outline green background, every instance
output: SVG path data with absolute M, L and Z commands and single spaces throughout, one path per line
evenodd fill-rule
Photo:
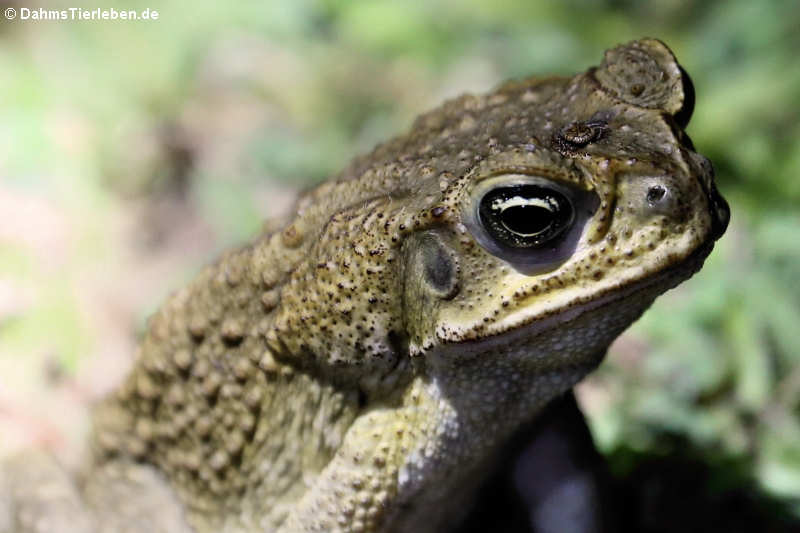
M 719 188 L 732 206 L 731 226 L 700 274 L 665 296 L 614 346 L 604 366 L 578 391 L 597 441 L 618 476 L 634 475 L 647 460 L 680 457 L 709 469 L 701 489 L 712 495 L 742 489 L 755 500 L 773 502 L 777 513 L 800 514 L 800 94 L 800 8 L 796 1 L 565 1 L 548 3 L 525 0 L 378 1 L 316 1 L 119 3 L 111 0 L 98 7 L 160 11 L 158 21 L 0 21 L 0 454 L 40 442 L 69 458 L 85 425 L 85 404 L 105 391 L 128 365 L 145 319 L 163 297 L 225 247 L 254 235 L 265 217 L 285 212 L 295 190 L 319 182 L 360 152 L 408 126 L 416 114 L 464 91 L 486 91 L 508 77 L 574 73 L 600 61 L 603 49 L 637 37 L 652 36 L 665 40 L 691 75 L 697 91 L 696 110 L 688 131 L 696 147 L 716 165 Z M 72 6 L 54 1 L 47 9 Z M 19 11 L 22 4 L 0 2 Z

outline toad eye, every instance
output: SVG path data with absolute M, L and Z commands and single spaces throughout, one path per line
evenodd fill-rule
M 511 248 L 524 249 L 536 248 L 552 242 L 564 233 L 574 220 L 574 208 L 566 195 L 555 189 L 535 184 L 516 184 L 493 188 L 484 194 L 480 201 L 478 212 L 480 221 L 488 233 L 500 243 Z
M 599 198 L 594 192 L 561 180 L 554 180 L 541 176 L 522 174 L 503 174 L 477 181 L 470 195 L 470 202 L 466 204 L 463 220 L 479 245 L 492 254 L 505 261 L 522 273 L 533 274 L 551 270 L 570 257 L 576 248 L 587 222 L 598 208 Z

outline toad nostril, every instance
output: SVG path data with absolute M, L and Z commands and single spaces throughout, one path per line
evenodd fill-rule
M 660 202 L 664 198 L 666 194 L 666 190 L 663 186 L 659 185 L 654 185 L 649 188 L 647 192 L 646 197 L 648 204 L 652 206 Z

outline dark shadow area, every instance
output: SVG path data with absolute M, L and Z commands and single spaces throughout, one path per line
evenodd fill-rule
M 786 504 L 769 497 L 756 485 L 752 471 L 752 461 L 742 457 L 727 456 L 715 450 L 701 449 L 695 446 L 683 435 L 664 433 L 659 436 L 659 444 L 668 452 L 659 454 L 637 452 L 628 448 L 617 448 L 606 459 L 614 473 L 614 504 L 621 526 L 620 531 L 653 533 L 684 532 L 800 532 L 800 521 L 791 517 Z
M 520 429 L 503 450 L 501 463 L 481 488 L 474 508 L 456 531 L 460 533 L 474 533 L 492 531 L 515 533 L 555 533 L 565 531 L 573 533 L 598 533 L 602 531 L 615 531 L 613 516 L 605 512 L 612 507 L 606 500 L 610 479 L 603 459 L 595 449 L 590 432 L 572 394 L 568 393 L 552 402 L 531 424 Z
M 800 521 L 792 517 L 788 505 L 770 497 L 756 485 L 750 458 L 724 455 L 720 451 L 698 448 L 683 435 L 665 432 L 659 435 L 659 453 L 636 451 L 628 447 L 619 447 L 603 459 L 593 447 L 588 429 L 573 409 L 574 401 L 570 395 L 551 405 L 541 418 L 520 432 L 507 447 L 502 463 L 481 489 L 474 508 L 455 532 L 460 533 L 499 532 L 510 533 L 548 533 L 552 531 L 567 531 L 571 533 L 608 532 L 634 533 L 749 532 L 781 533 L 800 532 Z

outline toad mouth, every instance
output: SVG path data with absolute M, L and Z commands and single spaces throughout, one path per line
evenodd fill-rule
M 494 332 L 480 340 L 452 341 L 443 343 L 443 347 L 458 347 L 459 351 L 465 354 L 482 353 L 495 348 L 513 343 L 521 338 L 533 338 L 545 332 L 573 321 L 587 313 L 611 306 L 620 301 L 649 290 L 653 295 L 652 300 L 662 293 L 675 287 L 695 274 L 702 266 L 705 260 L 713 249 L 715 238 L 710 238 L 691 252 L 683 259 L 664 268 L 656 274 L 629 281 L 624 288 L 616 287 L 609 287 L 602 293 L 593 295 L 586 301 L 567 309 L 557 308 L 550 310 L 545 318 L 534 318 L 525 323 L 525 319 L 509 328 Z M 642 313 L 648 308 L 649 304 L 642 307 Z

